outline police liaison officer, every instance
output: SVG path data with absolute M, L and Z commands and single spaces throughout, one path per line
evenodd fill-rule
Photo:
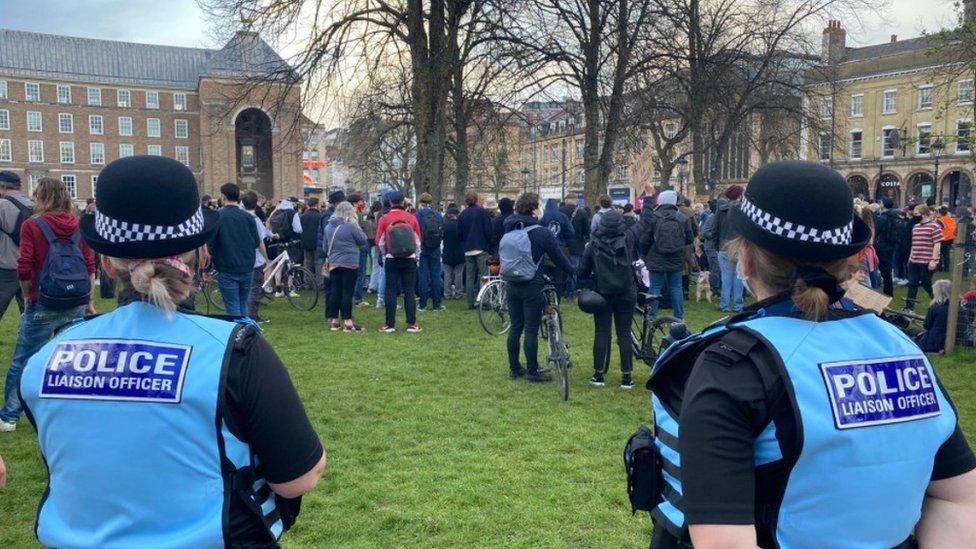
M 849 279 L 851 257 L 868 243 L 871 232 L 853 213 L 852 194 L 842 176 L 823 166 L 802 162 L 781 162 L 761 168 L 751 179 L 741 206 L 732 215 L 742 237 L 733 243 L 743 277 L 759 301 L 753 308 L 669 347 L 656 364 L 650 381 L 661 482 L 656 505 L 651 512 L 655 527 L 651 547 L 742 548 L 753 547 L 812 548 L 976 547 L 976 460 L 959 427 L 955 410 L 925 355 L 906 335 L 868 311 L 859 310 L 845 298 L 839 282 Z
M 196 183 L 190 170 L 175 160 L 148 155 L 119 159 L 102 170 L 96 192 L 96 211 L 81 220 L 84 239 L 102 256 L 104 268 L 126 295 L 115 311 L 67 327 L 29 361 L 20 384 L 21 398 L 38 435 L 40 449 L 49 471 L 49 488 L 40 504 L 35 532 L 43 545 L 59 547 L 207 547 L 272 545 L 297 517 L 301 497 L 315 486 L 325 465 L 325 453 L 284 367 L 257 327 L 189 313 L 176 309 L 191 289 L 196 252 L 213 233 L 219 221 L 211 211 L 201 210 Z

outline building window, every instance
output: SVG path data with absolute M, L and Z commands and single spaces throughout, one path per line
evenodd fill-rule
M 68 191 L 71 198 L 73 199 L 77 198 L 77 185 L 76 176 L 72 174 L 65 174 L 61 176 L 61 180 L 64 185 Z
M 147 150 L 147 154 L 150 155 L 157 156 L 161 156 L 162 154 L 160 145 L 148 145 Z
M 188 137 L 188 121 L 183 119 L 178 119 L 174 121 L 174 128 L 175 138 L 179 138 L 183 139 Z
M 160 137 L 161 132 L 160 119 L 156 118 L 148 118 L 147 121 L 147 136 L 156 138 Z
M 73 133 L 73 115 L 68 113 L 59 113 L 58 117 L 59 125 L 59 133 Z
M 173 106 L 174 110 L 181 111 L 186 110 L 186 94 L 181 92 L 173 93 Z
M 94 165 L 101 165 L 105 163 L 104 143 L 90 143 L 90 163 Z
M 821 161 L 829 161 L 831 157 L 831 139 L 829 134 L 825 133 L 821 133 L 819 136 L 819 157 Z
M 131 94 L 130 90 L 124 89 L 117 89 L 117 107 L 131 107 Z
M 96 88 L 88 87 L 87 90 L 87 101 L 88 105 L 93 106 L 101 106 L 101 88 Z
M 190 162 L 189 159 L 189 148 L 186 146 L 175 146 L 175 159 L 180 162 L 188 166 Z M 318 173 L 316 171 L 312 173 Z
M 9 110 L 0 110 L 0 130 L 10 130 L 9 114 Z
M 91 178 L 91 184 L 92 196 L 96 195 L 95 194 L 98 179 L 99 175 L 92 175 Z
M 28 161 L 32 163 L 43 163 L 44 161 L 43 141 L 37 140 L 28 140 Z
M 821 119 L 831 119 L 833 112 L 833 97 L 821 97 L 820 104 L 819 114 Z
M 890 158 L 894 156 L 895 152 L 895 141 L 898 139 L 897 134 L 898 129 L 892 128 L 886 128 L 882 130 L 882 156 L 886 158 Z
M 133 156 L 134 152 L 133 151 L 133 144 L 119 144 L 119 157 L 122 158 L 126 157 Z
M 969 103 L 973 101 L 974 95 L 974 82 L 971 78 L 967 80 L 963 80 L 958 83 L 957 100 L 960 103 Z
M 37 111 L 27 111 L 27 128 L 28 132 L 42 132 L 42 119 L 41 112 Z
M 916 155 L 928 155 L 931 151 L 931 124 L 919 124 L 917 127 L 917 132 Z
M 39 102 L 41 99 L 40 92 L 40 88 L 38 83 L 34 83 L 26 82 L 25 85 L 25 100 L 29 102 Z
M 862 153 L 863 134 L 861 130 L 853 130 L 850 132 L 849 155 L 849 159 L 853 160 L 857 160 L 861 159 Z
M 121 136 L 132 136 L 133 129 L 132 126 L 132 117 L 119 117 L 118 122 L 118 134 Z
M 12 158 L 11 143 L 9 139 L 0 139 L 0 162 L 11 162 Z
M 956 139 L 956 154 L 968 154 L 971 150 L 972 128 L 972 122 L 967 120 L 961 120 L 957 122 Z
M 851 97 L 851 104 L 850 115 L 853 117 L 862 117 L 863 115 L 864 94 L 853 94 Z
M 103 117 L 100 115 L 89 115 L 89 129 L 91 135 L 102 135 L 104 130 Z
M 927 110 L 932 108 L 933 104 L 933 86 L 923 86 L 918 89 L 918 110 Z
M 897 94 L 897 90 L 887 90 L 883 92 L 882 111 L 883 114 L 892 114 L 896 112 Z
M 159 109 L 159 91 L 146 91 L 146 108 L 151 109 Z
M 6 99 L 8 98 L 7 87 L 7 82 L 4 80 L 0 80 L 0 99 Z
M 65 164 L 72 164 L 75 162 L 74 149 L 74 142 L 59 142 L 60 158 L 60 163 Z
M 63 104 L 71 104 L 71 89 L 69 85 L 57 84 L 57 102 Z

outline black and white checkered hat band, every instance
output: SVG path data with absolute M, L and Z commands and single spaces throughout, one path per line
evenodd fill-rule
M 796 241 L 840 245 L 850 245 L 853 238 L 853 221 L 844 226 L 827 230 L 819 229 L 789 222 L 763 210 L 745 198 L 741 205 L 741 211 L 754 223 L 768 232 Z
M 132 223 L 111 218 L 96 210 L 95 217 L 95 229 L 98 235 L 109 242 L 116 243 L 169 240 L 193 236 L 201 233 L 204 227 L 204 219 L 202 210 L 198 209 L 194 215 L 177 226 L 155 225 Z

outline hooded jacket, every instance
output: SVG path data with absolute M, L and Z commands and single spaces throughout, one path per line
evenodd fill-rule
M 636 280 L 632 268 L 626 273 L 620 275 L 630 281 L 630 287 L 628 291 L 622 294 L 608 294 L 601 291 L 600 282 L 595 275 L 596 247 L 612 247 L 622 245 L 626 247 L 627 257 L 633 257 L 640 228 L 636 222 L 628 226 L 622 215 L 615 212 L 608 212 L 601 216 L 599 225 L 592 234 L 591 238 L 582 255 L 580 278 L 585 279 L 593 278 L 593 289 L 601 293 L 604 297 L 636 301 Z
M 514 213 L 514 201 L 508 198 L 503 198 L 498 202 L 499 215 L 492 219 L 492 227 L 493 239 L 491 245 L 491 250 L 493 255 L 497 255 L 498 248 L 501 238 L 505 234 L 504 224 L 508 217 Z
M 20 244 L 20 252 L 17 262 L 18 280 L 23 281 L 30 281 L 30 288 L 28 298 L 30 302 L 35 302 L 38 297 L 37 280 L 43 267 L 49 248 L 48 242 L 37 223 L 36 218 L 32 217 L 24 221 L 21 228 Z M 70 237 L 78 228 L 78 220 L 71 212 L 48 212 L 41 216 L 50 226 L 55 235 L 59 237 Z M 95 272 L 95 254 L 82 238 L 79 246 L 84 256 L 89 276 L 93 276 Z M 252 254 L 249 258 L 252 265 L 254 259 Z
M 561 250 L 555 237 L 550 231 L 534 230 L 529 232 L 529 237 L 531 244 L 533 260 L 537 264 L 541 262 L 544 255 L 548 256 L 558 268 L 571 275 L 575 272 L 575 268 Z M 532 216 L 521 214 L 513 214 L 505 221 L 505 229 L 506 233 L 519 228 L 524 228 L 534 225 L 539 225 L 539 221 Z M 509 284 L 521 285 L 526 284 L 544 284 L 543 269 L 539 268 L 536 272 L 535 279 L 528 282 L 509 282 Z
M 653 272 L 666 272 L 683 271 L 686 250 L 682 249 L 676 252 L 668 254 L 657 253 L 654 248 L 654 235 L 657 222 L 665 216 L 675 215 L 679 217 L 684 228 L 686 246 L 691 244 L 694 238 L 690 221 L 674 205 L 664 204 L 653 210 L 646 209 L 642 211 L 642 221 L 646 228 L 641 239 L 640 246 L 645 255 L 645 262 L 649 270 Z
M 13 270 L 17 268 L 17 259 L 19 254 L 18 247 L 10 235 L 16 228 L 16 222 L 20 214 L 20 209 L 11 202 L 16 201 L 22 205 L 32 209 L 34 205 L 30 198 L 21 192 L 17 191 L 8 194 L 8 198 L 0 199 L 0 269 Z
M 463 264 L 465 260 L 464 252 L 459 235 L 459 212 L 457 208 L 448 208 L 445 215 L 443 231 L 443 250 L 442 261 L 444 265 L 455 266 Z
M 590 237 L 590 222 L 584 208 L 569 204 L 565 204 L 559 210 L 569 219 L 574 231 L 573 236 L 568 238 L 567 241 L 571 256 L 582 256 L 586 244 Z
M 539 223 L 548 228 L 556 237 L 558 244 L 563 247 L 568 246 L 569 239 L 575 236 L 575 231 L 568 217 L 560 211 L 558 201 L 554 199 L 548 199 L 545 206 L 544 213 Z

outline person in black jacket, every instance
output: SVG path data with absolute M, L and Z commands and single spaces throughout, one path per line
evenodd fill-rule
M 878 267 L 881 273 L 883 292 L 889 296 L 893 296 L 893 268 L 896 252 L 899 247 L 904 236 L 902 228 L 906 223 L 899 210 L 895 209 L 893 200 L 888 197 L 882 198 L 883 211 L 876 217 L 875 228 L 874 246 L 878 257 Z
M 677 194 L 673 191 L 663 191 L 658 196 L 658 207 L 652 211 L 646 208 L 641 214 L 646 228 L 641 239 L 641 248 L 645 255 L 645 263 L 650 273 L 650 294 L 659 294 L 666 283 L 668 289 L 675 318 L 683 319 L 683 300 L 682 277 L 687 246 L 693 242 L 694 238 L 691 221 L 677 209 Z M 656 315 L 658 305 L 655 301 L 652 306 Z
M 915 337 L 915 341 L 925 353 L 940 353 L 944 351 L 946 339 L 949 313 L 949 301 L 951 294 L 951 283 L 947 280 L 938 280 L 933 285 L 933 292 L 934 296 L 925 317 L 923 326 L 924 330 Z
M 300 215 L 299 220 L 302 227 L 302 231 L 300 236 L 301 246 L 303 251 L 302 255 L 303 261 L 308 268 L 314 268 L 314 262 L 318 232 L 322 214 L 320 207 L 320 199 L 315 196 L 308 198 L 306 211 Z
M 442 258 L 444 277 L 444 299 L 461 299 L 464 295 L 464 281 L 465 257 L 462 244 L 459 235 L 459 208 L 454 204 L 449 204 L 445 214 L 443 232 L 443 251 Z
M 525 376 L 527 382 L 546 382 L 552 380 L 549 375 L 538 371 L 538 336 L 543 308 L 545 303 L 543 292 L 545 281 L 541 267 L 538 268 L 533 279 L 527 282 L 507 282 L 507 292 L 508 306 L 511 324 L 508 336 L 507 347 L 510 370 L 509 374 L 510 380 Z M 528 232 L 532 250 L 532 258 L 536 265 L 540 265 L 544 256 L 548 256 L 558 267 L 568 274 L 574 273 L 575 269 L 559 248 L 556 238 L 550 231 L 538 229 Z M 515 207 L 516 213 L 509 217 L 505 224 L 506 233 L 518 229 L 522 229 L 539 224 L 536 216 L 540 206 L 540 197 L 534 193 L 526 193 L 519 198 Z M 520 364 L 519 357 L 523 331 L 527 372 Z
M 579 269 L 586 244 L 590 238 L 590 221 L 585 209 L 578 207 L 577 197 L 571 194 L 566 196 L 563 205 L 560 210 L 570 221 L 574 234 L 566 240 L 570 261 L 575 268 Z M 578 275 L 570 275 L 566 284 L 566 298 L 571 299 L 575 296 L 579 281 Z
M 504 197 L 499 200 L 498 205 L 499 214 L 492 218 L 492 242 L 490 248 L 490 257 L 497 260 L 498 252 L 498 246 L 502 237 L 505 233 L 504 224 L 505 220 L 514 213 L 514 201 L 508 197 Z
M 638 221 L 629 225 L 618 211 L 610 210 L 600 216 L 600 222 L 584 251 L 579 276 L 606 300 L 608 306 L 594 314 L 594 337 L 593 348 L 594 374 L 590 381 L 591 385 L 603 387 L 609 361 L 611 334 L 611 324 L 615 325 L 621 364 L 621 388 L 632 389 L 633 348 L 630 331 L 636 306 L 637 290 L 634 272 L 631 262 L 639 235 L 642 229 Z

